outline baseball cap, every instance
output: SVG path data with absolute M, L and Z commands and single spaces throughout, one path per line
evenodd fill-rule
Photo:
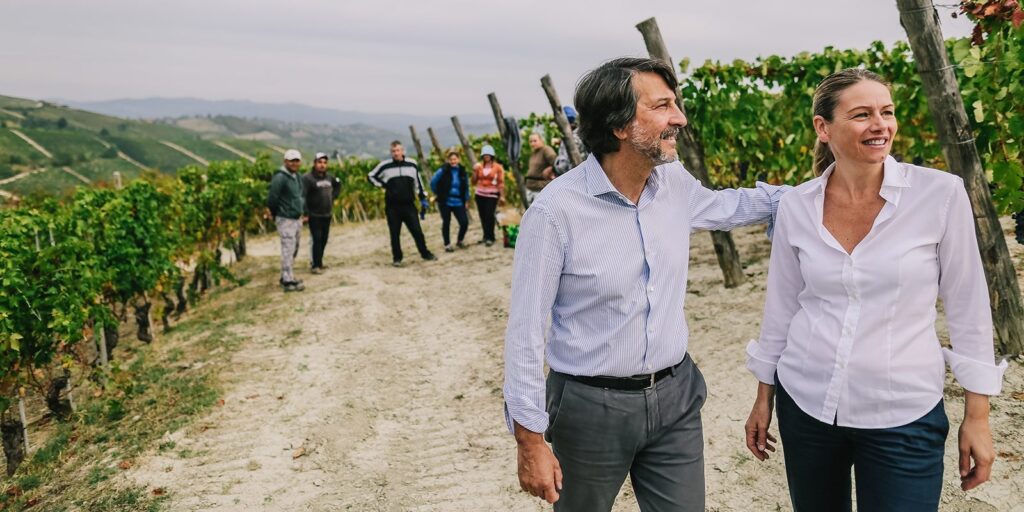
M 293 160 L 302 160 L 301 154 L 298 150 L 294 149 L 288 149 L 284 154 L 284 160 L 288 161 Z
M 571 122 L 575 121 L 578 116 L 577 111 L 571 106 L 567 105 L 562 108 L 568 120 Z
M 315 155 L 314 162 L 321 159 L 329 159 L 329 155 L 327 153 L 323 152 L 316 152 Z

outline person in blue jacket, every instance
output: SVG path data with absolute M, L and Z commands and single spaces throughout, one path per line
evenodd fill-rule
M 446 252 L 453 252 L 454 249 L 450 242 L 450 222 L 453 213 L 459 225 L 456 245 L 460 248 L 465 248 L 464 240 L 468 227 L 468 220 L 466 206 L 468 202 L 469 184 L 465 168 L 460 165 L 460 157 L 458 151 L 451 149 L 447 152 L 447 163 L 437 170 L 431 178 L 430 186 L 437 199 L 437 206 L 442 218 L 442 234 Z

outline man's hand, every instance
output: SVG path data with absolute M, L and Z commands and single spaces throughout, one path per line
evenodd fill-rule
M 759 383 L 758 394 L 745 426 L 746 440 L 746 445 L 751 452 L 758 460 L 763 461 L 769 458 L 769 452 L 774 452 L 776 440 L 768 431 L 770 425 L 772 412 L 774 405 L 774 387 L 763 383 Z
M 989 409 L 988 397 L 967 391 L 965 395 L 965 417 L 959 429 L 959 471 L 961 479 L 961 488 L 965 491 L 972 489 L 987 481 L 990 477 L 995 456 L 991 432 L 988 419 Z M 975 464 L 971 468 L 972 458 Z
M 558 461 L 544 440 L 542 434 L 529 431 L 516 422 L 514 426 L 517 445 L 517 453 L 518 475 L 522 489 L 534 496 L 540 497 L 549 503 L 555 503 L 559 498 L 559 492 L 562 488 L 562 472 Z
M 301 217 L 301 222 L 304 224 L 308 223 L 309 219 L 309 216 L 307 215 Z

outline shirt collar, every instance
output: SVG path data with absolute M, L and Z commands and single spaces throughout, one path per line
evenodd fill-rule
M 592 152 L 583 163 L 586 180 L 586 188 L 588 193 L 594 197 L 609 193 L 621 194 L 610 181 L 607 176 L 596 157 Z M 661 180 L 661 176 L 664 171 L 663 167 L 674 164 L 668 164 L 655 167 L 648 179 L 645 189 L 644 194 L 651 193 L 652 195 L 657 192 Z
M 900 189 L 905 188 L 909 188 L 910 184 L 906 177 L 904 172 L 899 163 L 891 155 L 886 157 L 883 166 L 883 181 L 880 191 L 880 195 L 888 201 L 895 202 L 898 198 Z M 823 193 L 828 180 L 835 169 L 836 163 L 832 162 L 817 180 L 817 184 L 802 191 L 805 195 L 819 192 Z

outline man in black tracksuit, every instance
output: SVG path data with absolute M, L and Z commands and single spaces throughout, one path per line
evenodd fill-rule
M 340 194 L 340 183 L 339 179 L 327 173 L 328 155 L 321 152 L 316 154 L 312 170 L 302 177 L 306 213 L 312 240 L 312 256 L 311 269 L 313 274 L 321 274 L 326 267 L 323 263 L 323 256 L 328 238 L 332 218 L 333 202 Z
M 414 239 L 421 257 L 425 260 L 436 260 L 435 256 L 428 250 L 418 218 L 416 204 L 418 198 L 421 208 L 425 211 L 428 205 L 416 162 L 405 158 L 404 148 L 399 141 L 392 141 L 390 150 L 392 159 L 383 161 L 369 173 L 368 178 L 374 186 L 385 188 L 385 202 L 386 214 L 390 235 L 394 266 L 401 266 L 403 257 L 400 241 L 400 226 L 404 223 Z

